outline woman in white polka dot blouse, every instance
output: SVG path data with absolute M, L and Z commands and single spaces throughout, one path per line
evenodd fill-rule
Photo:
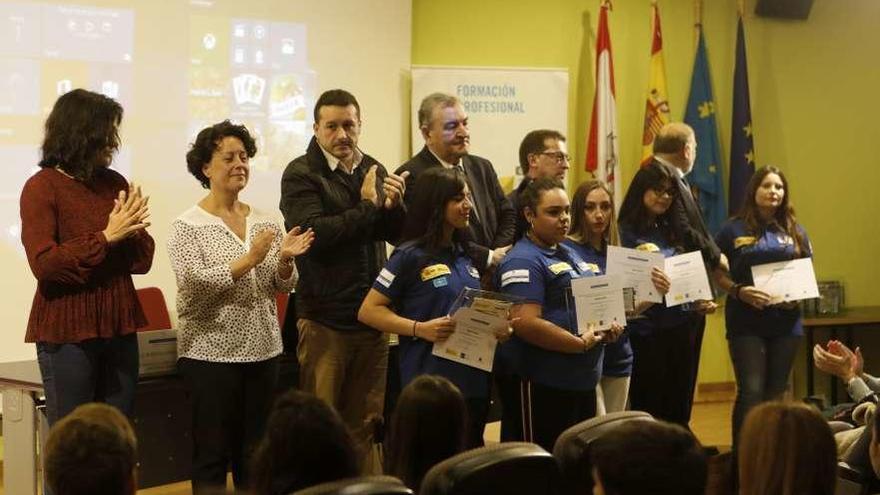
M 278 375 L 278 357 L 283 351 L 274 294 L 292 290 L 298 280 L 293 258 L 306 252 L 314 239 L 314 232 L 296 227 L 286 234 L 273 216 L 239 201 L 238 196 L 249 181 L 249 159 L 256 154 L 256 144 L 245 127 L 225 121 L 201 130 L 187 155 L 187 167 L 208 191 L 207 195 L 173 222 L 167 248 L 177 280 L 178 342 L 178 367 L 193 394 L 193 445 L 192 482 L 194 494 L 225 485 L 227 466 L 231 465 L 236 489 L 247 488 L 247 467 L 251 451 L 262 435 Z

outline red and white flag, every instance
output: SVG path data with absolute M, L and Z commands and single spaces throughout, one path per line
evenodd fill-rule
M 618 132 L 617 127 L 615 93 L 612 54 L 608 23 L 608 12 L 611 4 L 607 0 L 601 4 L 596 47 L 596 91 L 593 102 L 593 108 L 587 147 L 586 170 L 592 173 L 594 177 L 607 183 L 614 193 L 615 205 L 619 205 L 622 198 L 621 194 Z

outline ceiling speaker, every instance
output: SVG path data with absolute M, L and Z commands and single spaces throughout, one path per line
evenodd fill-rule
M 758 16 L 779 18 L 786 19 L 799 19 L 804 20 L 808 18 L 813 2 L 813 0 L 757 0 L 755 12 Z

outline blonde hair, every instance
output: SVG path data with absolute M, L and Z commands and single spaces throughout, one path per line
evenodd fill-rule
M 619 245 L 620 243 L 617 221 L 613 206 L 613 194 L 607 184 L 599 180 L 588 180 L 580 185 L 576 190 L 573 196 L 571 204 L 572 218 L 571 225 L 569 231 L 569 237 L 579 243 L 584 244 L 588 243 L 590 239 L 590 234 L 589 229 L 584 218 L 584 212 L 586 205 L 586 199 L 593 190 L 600 189 L 604 190 L 608 195 L 612 203 L 612 208 L 609 220 L 609 224 L 604 234 L 604 240 L 607 245 Z

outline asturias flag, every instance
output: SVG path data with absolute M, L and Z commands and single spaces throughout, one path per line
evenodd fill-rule
M 601 5 L 597 39 L 596 70 L 596 91 L 593 102 L 593 108 L 588 140 L 586 160 L 586 170 L 592 172 L 594 177 L 607 183 L 614 193 L 616 205 L 622 200 L 619 165 L 619 152 L 612 54 L 608 24 L 608 14 L 609 6 L 607 1 Z
M 715 104 L 711 84 L 707 53 L 703 33 L 699 30 L 698 45 L 694 63 L 690 91 L 684 120 L 694 131 L 698 149 L 694 167 L 688 177 L 689 182 L 696 190 L 696 194 L 703 216 L 712 234 L 717 233 L 727 216 L 722 177 L 722 168 L 715 114 Z
M 662 126 L 670 122 L 670 113 L 666 85 L 665 66 L 662 49 L 662 36 L 659 9 L 655 1 L 652 5 L 652 38 L 649 87 L 647 92 L 642 143 L 642 152 L 641 161 L 643 165 L 648 163 L 653 155 L 653 143 L 656 136 Z
M 743 202 L 747 183 L 755 171 L 755 156 L 752 129 L 752 125 L 744 35 L 742 17 L 740 16 L 738 22 L 734 79 L 732 128 L 729 185 L 729 211 L 731 215 L 738 212 Z

